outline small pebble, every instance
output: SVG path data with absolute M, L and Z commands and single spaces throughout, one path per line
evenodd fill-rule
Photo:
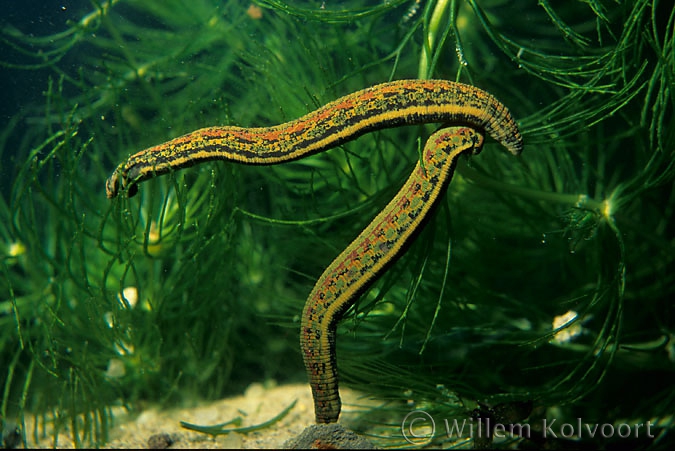
M 151 435 L 148 439 L 147 443 L 148 449 L 167 449 L 175 442 L 171 436 L 167 433 L 160 433 Z

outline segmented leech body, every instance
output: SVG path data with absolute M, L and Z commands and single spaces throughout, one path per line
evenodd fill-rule
M 524 146 L 518 128 L 506 107 L 485 91 L 466 85 L 440 80 L 403 80 L 374 86 L 343 97 L 300 118 L 277 126 L 261 128 L 221 127 L 205 128 L 135 154 L 117 168 L 106 183 L 107 197 L 115 197 L 123 187 L 131 197 L 136 191 L 136 184 L 149 178 L 205 161 L 222 160 L 258 165 L 283 163 L 329 149 L 373 130 L 403 125 L 437 122 L 458 127 L 442 128 L 431 136 L 425 146 L 422 157 L 408 180 L 394 198 L 341 254 L 331 263 L 318 280 L 304 307 L 301 323 L 301 348 L 314 399 L 316 422 L 321 423 L 337 422 L 341 409 L 336 362 L 335 335 L 338 322 L 359 296 L 399 255 L 420 228 L 451 178 L 458 156 L 465 152 L 479 153 L 483 144 L 483 130 L 517 156 Z
M 464 152 L 480 153 L 484 137 L 476 130 L 464 127 L 442 128 L 427 140 L 422 157 L 406 182 L 393 199 L 342 253 L 331 263 L 318 280 L 305 305 L 302 317 L 301 334 L 301 345 L 315 404 L 315 416 L 318 423 L 337 422 L 341 407 L 338 388 L 335 342 L 336 328 L 344 313 L 390 264 L 400 255 L 403 248 L 420 229 L 423 222 L 436 205 L 436 201 L 450 181 L 458 156 Z
M 280 125 L 262 128 L 220 127 L 204 128 L 135 154 L 117 168 L 105 185 L 108 198 L 116 196 L 119 190 L 155 176 L 206 161 L 225 160 L 258 165 L 281 163 L 301 158 L 333 147 L 374 130 L 397 126 L 424 123 L 439 123 L 470 126 L 485 131 L 516 155 L 522 150 L 522 139 L 515 123 L 507 109 L 490 94 L 472 86 L 441 80 L 401 80 L 374 86 L 345 96 L 297 119 Z M 136 191 L 136 186 L 129 188 L 128 195 L 133 196 Z

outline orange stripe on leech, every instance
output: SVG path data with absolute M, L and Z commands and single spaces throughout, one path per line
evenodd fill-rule
M 340 295 L 325 311 L 322 324 L 325 324 L 324 328 L 333 320 L 337 317 L 337 312 L 344 309 L 345 300 L 353 299 L 364 283 L 350 283 L 346 289 L 342 291 Z M 331 271 L 334 275 L 349 266 L 349 261 L 341 254 L 342 261 Z M 373 246 L 369 236 L 365 236 L 363 241 L 359 243 L 359 247 L 367 249 L 366 253 L 370 253 Z M 381 259 L 369 269 L 369 272 L 375 273 L 386 264 L 385 259 Z

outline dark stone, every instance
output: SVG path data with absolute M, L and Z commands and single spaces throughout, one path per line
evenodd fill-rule
M 349 430 L 338 424 L 318 424 L 307 427 L 298 437 L 288 440 L 284 443 L 283 448 L 290 449 L 375 449 L 374 445 L 368 440 Z

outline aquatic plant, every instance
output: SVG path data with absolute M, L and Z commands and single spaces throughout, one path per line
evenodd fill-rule
M 409 411 L 422 408 L 437 418 L 464 418 L 480 405 L 532 401 L 536 415 L 601 423 L 656 421 L 654 446 L 672 442 L 674 347 L 673 158 L 675 154 L 673 33 L 675 17 L 671 5 L 659 0 L 527 3 L 486 0 L 339 2 L 261 0 L 254 3 L 208 0 L 109 0 L 36 15 L 45 23 L 64 22 L 63 29 L 31 30 L 26 12 L 6 14 L 0 35 L 2 78 L 14 80 L 19 108 L 10 110 L 0 140 L 3 181 L 0 202 L 0 376 L 2 420 L 18 423 L 24 440 L 68 430 L 78 445 L 104 443 L 116 405 L 135 410 L 140 400 L 174 403 L 235 393 L 254 380 L 305 380 L 297 343 L 298 319 L 305 297 L 323 269 L 391 198 L 416 162 L 417 150 L 432 128 L 424 127 L 381 131 L 327 153 L 286 165 L 262 168 L 211 163 L 149 182 L 137 198 L 107 201 L 102 185 L 116 164 L 136 151 L 208 124 L 269 125 L 292 119 L 346 93 L 392 78 L 453 78 L 493 92 L 520 120 L 527 147 L 517 163 L 495 150 L 460 164 L 443 205 L 410 249 L 361 299 L 338 329 L 338 363 L 344 383 L 383 401 L 379 409 L 351 407 L 348 425 L 383 436 L 382 444 L 401 445 L 400 422 Z M 437 434 L 431 443 L 448 446 L 450 438 Z M 34 429 L 26 430 L 26 414 L 36 417 Z

